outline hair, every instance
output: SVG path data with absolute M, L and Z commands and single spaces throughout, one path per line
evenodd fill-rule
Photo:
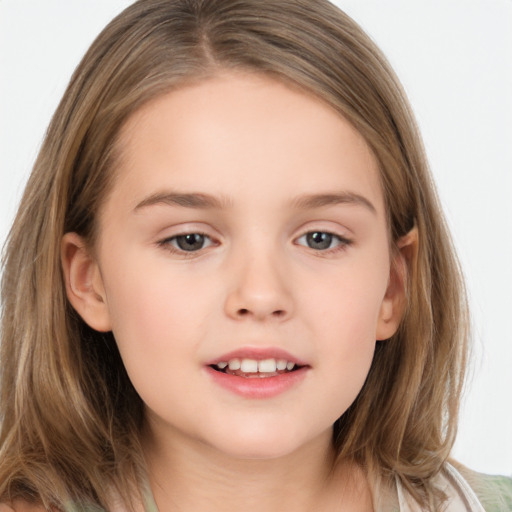
M 417 127 L 401 85 L 382 53 L 355 22 L 326 0 L 139 0 L 114 19 L 99 35 L 78 66 L 50 124 L 4 249 L 2 288 L 1 365 L 0 500 L 22 498 L 58 508 L 71 500 L 106 506 L 113 491 L 129 500 L 139 494 L 144 481 L 144 461 L 138 440 L 143 420 L 143 405 L 125 371 L 112 333 L 98 333 L 87 326 L 67 301 L 60 259 L 60 243 L 65 232 L 77 232 L 93 245 L 97 232 L 96 214 L 115 182 L 115 170 L 121 151 L 118 142 L 120 130 L 132 114 L 148 101 L 173 90 L 229 70 L 263 74 L 322 99 L 355 127 L 365 139 L 379 162 L 392 251 L 400 238 L 415 228 L 419 244 L 408 271 L 406 311 L 397 333 L 388 340 L 378 342 L 369 375 L 357 399 L 335 424 L 333 442 L 340 459 L 354 460 L 375 477 L 398 477 L 420 503 L 435 510 L 436 492 L 432 480 L 448 458 L 454 440 L 468 351 L 467 308 L 463 281 L 425 157 Z

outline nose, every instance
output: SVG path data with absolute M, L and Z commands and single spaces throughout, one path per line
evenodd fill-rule
M 274 320 L 285 321 L 292 315 L 293 301 L 289 288 L 291 284 L 287 274 L 287 269 L 278 259 L 275 255 L 266 253 L 264 254 L 253 254 L 249 257 L 239 258 L 238 263 L 234 263 L 230 268 L 228 291 L 225 302 L 225 311 L 228 316 L 237 320 L 247 319 L 251 318 L 260 321 Z

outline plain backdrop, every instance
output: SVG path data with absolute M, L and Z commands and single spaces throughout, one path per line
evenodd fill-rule
M 467 278 L 474 321 L 475 359 L 473 374 L 465 399 L 455 457 L 472 468 L 489 473 L 512 474 L 512 337 L 510 325 L 512 311 L 512 0 L 337 0 L 337 4 L 362 25 L 387 55 L 405 86 L 423 134 L 427 152 Z M 5 240 L 21 194 L 49 120 L 75 67 L 90 43 L 108 21 L 131 2 L 126 0 L 0 0 L 0 243 Z

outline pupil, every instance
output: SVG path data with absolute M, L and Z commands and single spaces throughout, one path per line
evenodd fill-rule
M 328 249 L 332 242 L 332 235 L 328 233 L 320 232 L 315 232 L 307 234 L 307 242 L 310 247 L 316 249 Z
M 204 236 L 200 234 L 189 234 L 183 235 L 177 237 L 176 241 L 179 248 L 185 251 L 193 251 L 198 250 L 202 248 L 204 243 Z

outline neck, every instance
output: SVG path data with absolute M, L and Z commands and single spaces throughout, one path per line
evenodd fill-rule
M 331 440 L 332 432 L 328 431 L 291 453 L 273 459 L 245 459 L 231 456 L 203 443 L 177 433 L 162 439 L 147 429 L 143 442 L 148 468 L 150 484 L 160 512 L 185 512 L 201 510 L 229 512 L 242 510 L 250 512 L 293 510 L 297 512 L 322 511 L 347 511 L 372 510 L 371 497 L 366 480 L 361 470 L 353 464 L 341 463 L 335 464 L 335 455 Z

